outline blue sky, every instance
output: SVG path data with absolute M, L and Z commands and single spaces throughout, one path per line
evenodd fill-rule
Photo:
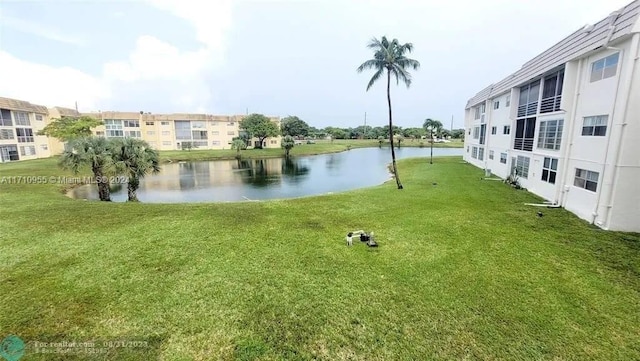
M 437 118 L 448 126 L 453 115 L 456 127 L 462 126 L 465 102 L 479 90 L 517 70 L 523 63 L 587 23 L 594 23 L 630 1 L 626 0 L 526 0 L 447 1 L 358 1 L 354 0 L 296 1 L 192 1 L 188 0 L 92 1 L 5 1 L 0 1 L 0 96 L 11 97 L 49 106 L 73 107 L 76 100 L 81 111 L 110 110 L 163 112 L 203 112 L 217 114 L 242 114 L 247 111 L 279 116 L 296 115 L 317 127 L 331 126 L 353 127 L 361 125 L 366 111 L 369 125 L 383 125 L 386 121 L 385 87 L 382 82 L 366 93 L 366 85 L 372 73 L 356 74 L 357 66 L 372 55 L 365 46 L 370 38 L 384 35 L 415 44 L 412 57 L 421 62 L 421 69 L 413 73 L 413 84 L 410 89 L 396 85 L 392 89 L 395 123 L 403 127 L 420 126 L 425 118 Z

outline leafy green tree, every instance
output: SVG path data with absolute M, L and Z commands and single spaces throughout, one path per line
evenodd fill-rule
M 289 135 L 286 135 L 282 140 L 281 146 L 285 149 L 285 157 L 289 159 L 289 154 L 291 149 L 295 146 L 295 141 L 293 137 Z
M 296 137 L 297 136 L 302 137 L 306 137 L 309 133 L 310 128 L 308 124 L 296 116 L 289 116 L 282 119 L 281 123 L 281 127 L 282 135 L 288 135 Z
M 426 134 L 424 129 L 423 128 L 419 128 L 413 127 L 415 128 L 406 128 L 402 130 L 402 133 L 405 138 L 415 139 L 419 139 L 420 138 L 424 135 Z
M 235 138 L 234 138 L 231 145 L 231 149 L 235 149 L 237 150 L 236 159 L 241 159 L 241 150 L 245 150 L 247 148 L 247 144 L 246 141 L 239 137 Z
M 379 147 L 381 147 L 385 139 L 385 137 L 383 136 L 378 136 L 377 141 L 378 139 Z
M 439 121 L 435 120 L 428 118 L 430 119 L 426 119 L 423 125 L 424 128 L 427 132 L 431 146 L 430 155 L 430 164 L 434 163 L 433 162 L 432 160 L 433 156 L 433 144 L 434 140 L 433 139 L 434 135 L 439 133 L 440 132 L 442 128 L 442 123 Z
M 452 132 L 451 137 L 455 139 L 464 139 L 465 131 L 464 129 L 454 129 Z
M 439 133 L 439 137 L 443 138 L 444 139 L 451 137 L 452 133 L 451 131 L 447 129 L 441 128 L 440 132 Z
M 251 137 L 255 137 L 259 139 L 258 146 L 255 147 L 262 150 L 264 140 L 269 137 L 275 137 L 280 134 L 280 130 L 277 124 L 264 115 L 255 113 L 249 115 L 240 121 L 240 128 L 246 131 Z
M 103 122 L 94 118 L 87 116 L 83 116 L 79 117 L 64 117 L 57 119 L 55 119 L 36 134 L 40 135 L 44 135 L 58 139 L 63 142 L 67 142 L 75 139 L 92 136 L 92 132 L 91 129 L 103 124 Z
M 380 40 L 373 38 L 367 46 L 374 51 L 374 55 L 373 59 L 367 60 L 357 68 L 358 73 L 368 69 L 374 69 L 376 71 L 370 80 L 367 86 L 367 92 L 376 81 L 382 77 L 386 69 L 387 81 L 387 98 L 389 118 L 389 129 L 393 129 L 391 100 L 390 91 L 391 75 L 395 77 L 397 84 L 401 79 L 408 89 L 411 83 L 411 76 L 407 69 L 412 69 L 417 70 L 420 65 L 418 61 L 413 59 L 407 58 L 406 54 L 411 53 L 413 49 L 413 43 L 400 44 L 396 38 L 390 41 L 384 35 Z M 392 161 L 392 166 L 398 189 L 404 189 L 399 178 L 396 163 L 393 139 L 393 132 L 389 132 L 389 138 L 391 147 Z
M 75 174 L 79 173 L 81 168 L 87 166 L 91 169 L 98 187 L 98 193 L 100 201 L 111 201 L 110 196 L 110 188 L 109 176 L 115 173 L 115 168 L 112 156 L 112 142 L 102 137 L 85 137 L 72 139 L 69 143 L 69 147 L 63 151 L 59 161 L 62 168 L 72 170 Z
M 119 173 L 126 175 L 128 179 L 127 185 L 128 201 L 137 202 L 137 189 L 139 188 L 140 180 L 150 173 L 158 173 L 160 170 L 158 152 L 150 147 L 146 141 L 140 139 L 130 138 L 114 139 L 112 149 L 115 166 Z
M 328 134 L 333 138 L 331 139 L 346 139 L 347 137 L 347 133 L 344 129 L 331 127 L 327 127 L 326 129 Z

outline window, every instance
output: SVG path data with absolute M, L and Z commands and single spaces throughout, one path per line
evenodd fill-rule
M 492 126 L 491 133 L 493 135 L 497 134 L 497 128 L 496 126 Z
M 175 124 L 176 138 L 176 139 L 181 140 L 191 140 L 191 125 L 189 121 L 175 121 L 174 124 Z
M 505 164 L 507 163 L 507 154 L 505 153 L 500 153 L 500 163 Z
M 170 122 L 166 121 L 162 121 L 161 124 L 163 126 L 169 126 L 170 124 Z
M 476 146 L 472 147 L 472 158 L 477 159 L 478 155 L 478 147 L 474 147 Z
M 552 112 L 560 110 L 560 106 L 562 95 L 562 91 L 564 76 L 564 69 L 563 69 L 553 74 L 545 77 L 544 82 L 540 113 L 545 113 Z
M 34 138 L 32 129 L 30 128 L 16 128 L 16 133 L 18 142 L 21 143 L 30 142 L 34 142 Z
M 479 144 L 485 144 L 486 126 L 486 124 L 482 124 L 480 127 L 480 135 Z
M 105 119 L 107 120 L 104 120 L 106 132 L 106 136 L 109 137 L 123 137 L 124 135 L 123 129 L 122 122 L 121 120 Z
M 535 133 L 535 128 L 536 118 L 528 118 L 524 119 L 516 119 L 516 132 L 514 142 L 514 149 L 526 151 L 532 151 Z
M 469 128 L 468 131 L 468 135 L 472 134 L 471 133 L 471 128 Z
M 152 141 L 148 142 L 149 146 L 153 148 L 156 148 L 157 147 L 157 143 L 155 141 Z
M 100 137 L 104 137 L 105 133 L 104 131 L 96 131 L 96 136 Z
M 511 98 L 510 95 L 507 95 L 505 103 L 505 107 L 509 107 L 510 105 Z
M 607 127 L 608 119 L 608 115 L 602 115 L 598 116 L 594 116 L 584 117 L 583 123 L 582 134 L 584 136 L 605 136 Z
M 536 114 L 538 105 L 539 92 L 540 88 L 540 80 L 538 80 L 520 88 L 520 94 L 517 115 L 517 117 L 521 117 Z
M 192 136 L 194 140 L 207 140 L 208 138 L 208 133 L 207 131 L 193 130 L 192 132 Z M 203 145 L 206 146 L 207 144 Z
M 148 121 L 144 123 L 148 126 L 153 126 L 156 124 L 152 121 Z
M 128 130 L 124 132 L 124 136 L 130 138 L 140 138 L 141 136 L 141 132 L 139 131 L 130 131 Z
M 191 124 L 192 128 L 195 129 L 202 129 L 206 128 L 206 122 L 204 121 L 192 121 Z
M 493 160 L 494 158 L 494 151 L 492 150 L 489 151 L 489 156 L 488 156 L 490 160 Z
M 169 131 L 162 131 L 161 135 L 162 134 L 164 136 L 170 136 L 171 132 Z
M 210 121 L 210 125 L 213 127 L 219 126 L 219 122 L 217 121 Z
M 138 128 L 139 126 L 139 121 L 137 120 L 124 120 L 124 127 L 133 127 Z
M 599 173 L 582 169 L 576 168 L 576 173 L 574 181 L 574 186 L 581 188 L 587 189 L 587 190 L 595 192 L 597 188 Z
M 194 141 L 192 143 L 194 147 L 206 147 L 208 146 L 208 142 L 206 141 Z
M 473 139 L 479 139 L 480 133 L 480 128 L 481 127 L 478 126 L 474 127 L 473 134 Z
M 469 146 L 466 147 L 466 152 L 469 153 Z
M 214 146 L 218 146 L 220 145 L 220 141 L 213 141 L 212 144 Z
M 479 148 L 478 149 L 478 159 L 480 160 L 484 160 L 484 149 L 485 148 L 481 147 Z
M 162 144 L 164 146 L 171 146 L 172 144 L 172 142 L 170 141 L 163 141 Z
M 39 114 L 36 114 L 35 117 L 36 121 L 41 121 L 43 120 L 43 116 Z
M 12 129 L 0 129 L 0 140 L 9 140 L 9 139 L 13 140 L 14 138 L 14 134 Z
M 514 169 L 515 174 L 523 178 L 527 179 L 528 177 L 529 170 L 530 158 L 522 156 L 517 156 Z
M 227 135 L 231 135 L 231 136 L 235 135 L 235 131 L 229 131 L 228 130 Z
M 236 124 L 233 122 L 229 122 L 228 121 L 227 126 L 233 126 Z
M 20 146 L 20 153 L 22 156 L 26 156 L 35 155 L 35 146 Z
M 619 52 L 596 61 L 592 63 L 591 71 L 590 82 L 595 82 L 604 79 L 612 77 L 616 75 L 619 58 Z
M 277 140 L 270 140 L 270 144 L 277 144 Z
M 505 125 L 503 128 L 503 135 L 509 135 L 510 133 L 510 125 Z
M 219 131 L 212 131 L 212 135 L 217 136 L 219 135 Z
M 483 118 L 482 115 L 485 114 L 486 110 L 486 105 L 487 104 L 483 103 L 475 107 L 475 118 L 473 119 L 481 119 Z
M 499 101 L 494 101 L 493 104 L 493 108 L 494 110 L 499 109 Z
M 561 141 L 563 128 L 563 120 L 551 120 L 549 121 L 544 121 L 540 123 L 540 126 L 538 138 L 538 148 L 548 149 L 553 150 L 559 150 L 561 145 Z
M 19 112 L 13 111 L 14 115 L 15 125 L 18 126 L 31 126 L 29 118 L 28 113 L 24 112 Z
M 549 182 L 547 183 L 555 184 L 557 172 L 558 163 L 558 159 L 554 158 L 545 157 L 544 159 L 542 171 L 542 181 Z
M 6 109 L 0 109 L 0 126 L 11 126 L 13 125 L 10 110 Z
M 46 151 L 47 149 L 48 151 L 48 145 L 44 144 L 41 144 L 40 147 L 41 149 Z
M 156 135 L 155 134 L 155 131 L 147 131 L 146 134 L 152 136 Z

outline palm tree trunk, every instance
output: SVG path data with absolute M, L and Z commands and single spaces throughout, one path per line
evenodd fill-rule
M 134 202 L 138 202 L 137 195 L 137 190 L 139 186 L 139 179 L 136 177 L 132 177 L 130 176 L 127 183 L 128 199 L 128 201 Z
M 432 162 L 433 154 L 433 131 L 431 131 L 430 134 L 431 141 L 430 154 L 430 164 L 434 163 Z
M 392 157 L 392 167 L 394 175 L 397 185 L 397 189 L 404 189 L 399 178 L 396 163 L 394 145 L 393 135 L 392 112 L 390 93 L 390 73 L 387 68 L 387 81 L 388 79 L 387 88 L 387 95 L 389 115 L 389 133 L 390 145 Z
M 98 167 L 93 167 L 93 172 L 97 183 L 98 189 L 98 193 L 100 201 L 110 201 L 110 189 L 108 179 L 107 177 L 103 176 L 102 170 Z

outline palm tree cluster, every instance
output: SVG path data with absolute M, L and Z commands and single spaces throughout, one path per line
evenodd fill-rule
M 85 167 L 89 167 L 94 175 L 97 184 L 100 201 L 110 201 L 110 186 L 109 177 L 115 175 L 123 175 L 127 177 L 128 201 L 138 201 L 137 196 L 140 180 L 150 173 L 156 173 L 160 170 L 158 152 L 151 148 L 148 143 L 142 140 L 133 138 L 117 138 L 109 139 L 101 137 L 83 137 L 71 141 L 69 145 L 60 158 L 60 165 L 65 169 L 71 170 L 77 174 Z

